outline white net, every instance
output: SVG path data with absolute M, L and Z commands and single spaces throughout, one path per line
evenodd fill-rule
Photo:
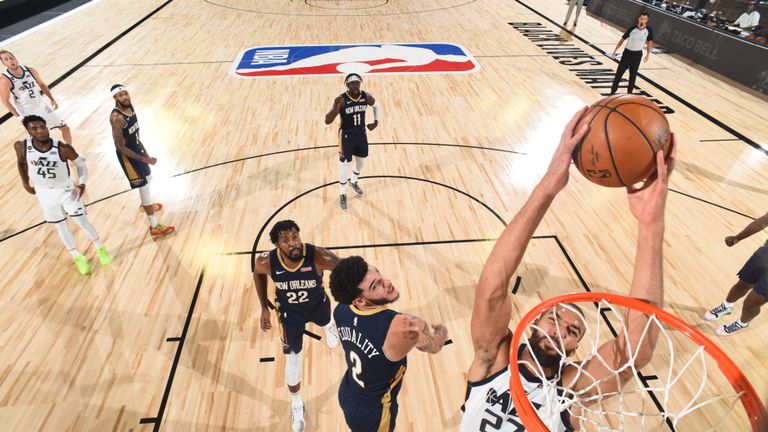
M 580 308 L 567 303 L 546 310 L 530 323 L 520 339 L 525 348 L 517 365 L 541 380 L 539 394 L 545 394 L 548 401 L 538 408 L 538 415 L 551 431 L 558 431 L 562 411 L 569 412 L 571 425 L 579 431 L 746 431 L 751 429 L 745 410 L 739 402 L 744 392 L 737 393 L 718 367 L 717 363 L 702 346 L 683 333 L 663 323 L 655 316 L 632 311 L 635 318 L 642 318 L 633 333 L 626 326 L 627 309 L 604 300 L 594 303 L 583 303 Z M 584 332 L 577 349 L 569 350 L 574 342 L 574 321 L 580 322 Z M 606 342 L 622 338 L 627 342 L 615 350 L 600 349 Z M 650 357 L 647 350 L 657 334 L 658 339 Z

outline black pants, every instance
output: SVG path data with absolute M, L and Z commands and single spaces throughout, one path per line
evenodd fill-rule
M 642 59 L 642 50 L 638 51 L 634 51 L 625 49 L 620 60 L 612 86 L 611 90 L 611 94 L 617 93 L 619 83 L 623 75 L 629 67 L 629 73 L 630 73 L 627 93 L 632 93 L 640 64 Z

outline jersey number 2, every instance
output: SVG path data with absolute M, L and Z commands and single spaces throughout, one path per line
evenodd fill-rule
M 349 351 L 350 362 L 352 366 L 351 370 L 353 379 L 363 388 L 365 388 L 364 384 L 360 378 L 360 374 L 362 373 L 362 364 L 361 360 L 357 354 L 353 351 Z

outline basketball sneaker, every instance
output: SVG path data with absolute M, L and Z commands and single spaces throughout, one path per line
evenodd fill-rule
M 360 196 L 364 193 L 362 189 L 358 184 L 357 182 L 351 182 L 350 180 L 349 184 L 350 186 L 357 195 Z
M 112 259 L 109 254 L 105 246 L 104 245 L 100 246 L 96 249 L 96 251 L 97 255 L 101 264 L 104 265 L 108 265 L 112 263 Z
M 342 210 L 346 210 L 347 208 L 347 198 L 345 194 L 341 194 L 340 197 L 340 207 Z
M 733 306 L 729 307 L 722 303 L 721 304 L 711 309 L 704 314 L 703 318 L 707 321 L 713 321 L 718 319 L 723 316 L 731 314 L 733 311 Z
M 73 259 L 78 268 L 78 272 L 82 275 L 87 275 L 91 273 L 91 267 L 89 262 L 86 257 L 82 255 L 79 255 Z
M 161 211 L 163 208 L 163 204 L 159 203 L 153 203 L 152 205 L 155 213 L 156 212 Z M 139 211 L 141 212 L 145 212 L 144 206 L 143 205 L 139 205 Z
M 292 405 L 292 432 L 304 432 L 305 430 L 304 409 L 304 405 L 302 401 L 301 405 Z
M 329 349 L 333 349 L 337 346 L 339 341 L 338 336 L 335 329 L 332 324 L 325 328 L 326 340 L 326 344 Z
M 745 323 L 743 324 L 739 321 L 735 321 L 730 324 L 725 325 L 721 326 L 716 329 L 716 334 L 720 336 L 729 336 L 742 330 L 745 329 L 749 326 L 749 323 Z
M 167 226 L 160 224 L 154 227 L 154 228 L 150 227 L 149 231 L 152 238 L 158 238 L 175 232 L 175 226 Z

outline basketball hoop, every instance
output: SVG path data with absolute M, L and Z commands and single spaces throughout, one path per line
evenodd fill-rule
M 650 430 L 650 423 L 666 423 L 671 431 L 682 420 L 696 419 L 707 424 L 708 430 L 718 430 L 728 416 L 733 416 L 737 401 L 741 402 L 753 431 L 760 431 L 766 418 L 765 408 L 751 384 L 727 354 L 699 331 L 678 317 L 638 299 L 607 293 L 586 292 L 562 295 L 541 302 L 524 316 L 515 329 L 510 348 L 510 391 L 517 414 L 528 432 L 547 432 L 561 411 L 568 411 L 572 420 L 579 421 L 572 426 L 580 430 L 598 429 L 607 431 L 634 430 Z M 640 340 L 646 337 L 650 328 L 657 325 L 659 333 L 658 343 L 654 356 L 664 349 L 664 365 L 669 364 L 669 372 L 652 378 L 659 381 L 661 385 L 649 385 L 633 364 L 638 351 L 628 345 L 628 363 L 613 371 L 615 376 L 596 380 L 591 387 L 598 386 L 598 395 L 585 396 L 586 392 L 573 391 L 544 376 L 543 370 L 534 356 L 534 364 L 519 360 L 518 351 L 522 339 L 527 344 L 529 328 L 537 329 L 536 319 L 544 312 L 557 305 L 576 311 L 575 303 L 592 303 L 595 307 L 595 320 L 591 320 L 582 314 L 578 314 L 587 329 L 580 343 L 589 352 L 578 361 L 570 359 L 563 352 L 562 337 L 558 336 L 560 345 L 549 336 L 545 336 L 562 356 L 558 373 L 566 366 L 579 368 L 576 376 L 596 379 L 580 368 L 583 360 L 594 359 L 609 365 L 597 352 L 597 348 L 618 332 L 626 332 L 623 314 L 617 313 L 617 307 L 641 312 L 649 317 Z M 533 408 L 523 388 L 519 370 L 520 365 L 539 377 L 548 394 L 555 395 L 548 415 Z M 721 394 L 705 395 L 705 390 L 712 390 L 713 386 L 707 387 L 708 377 L 707 363 L 716 362 L 723 377 L 729 382 L 735 393 L 730 395 Z M 624 389 L 629 380 L 622 381 L 617 392 L 600 394 L 598 383 L 619 378 L 619 372 L 632 373 L 636 390 Z M 675 352 L 674 338 L 693 344 L 692 352 Z M 672 398 L 681 388 L 692 390 L 693 397 Z M 614 327 L 606 318 L 606 312 L 613 312 L 621 324 Z M 605 408 L 602 399 L 612 400 L 619 408 L 615 409 Z M 639 402 L 632 406 L 631 397 L 644 400 L 650 398 L 654 403 Z M 701 378 L 700 383 L 694 385 L 688 375 Z M 673 410 L 665 407 L 674 400 L 679 407 Z M 601 340 L 599 336 L 610 329 L 612 333 Z M 641 426 L 626 426 L 633 421 Z M 714 388 L 727 388 L 727 383 Z M 557 318 L 557 308 L 553 314 Z

